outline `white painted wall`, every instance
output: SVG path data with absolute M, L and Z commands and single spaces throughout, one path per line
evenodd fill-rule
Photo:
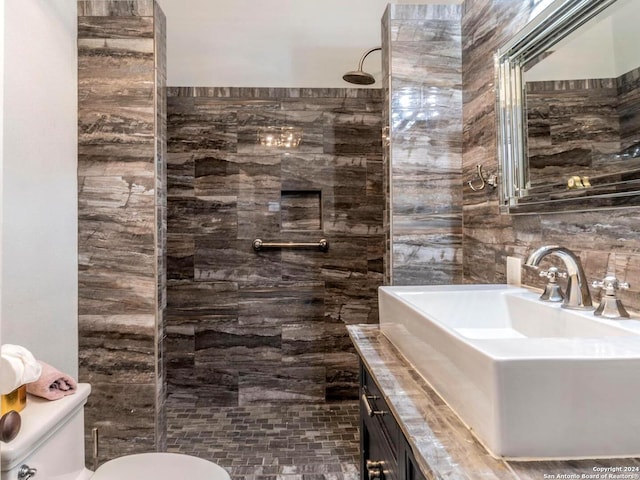
M 591 78 L 616 78 L 640 65 L 640 52 L 637 47 L 640 43 L 640 31 L 637 27 L 637 23 L 640 18 L 640 0 L 618 0 L 617 2 L 552 48 L 554 53 L 530 69 L 525 76 L 527 81 L 586 79 Z
M 343 81 L 342 76 L 346 71 L 356 70 L 360 58 L 366 50 L 381 45 L 381 18 L 388 3 L 461 3 L 463 0 L 425 0 L 397 2 L 386 0 L 238 0 L 221 1 L 202 0 L 158 0 L 167 17 L 168 86 L 298 87 L 310 87 L 325 88 L 354 86 Z M 380 88 L 381 52 L 373 52 L 365 61 L 363 69 L 375 76 L 378 81 L 371 87 Z
M 36 356 L 75 376 L 78 370 L 77 323 L 77 233 L 76 179 L 77 157 L 77 91 L 76 2 L 69 0 L 4 0 L 4 54 L 2 204 L 1 334 L 3 343 L 17 343 L 29 348 Z
M 640 45 L 640 30 L 637 23 L 640 19 L 640 1 L 636 0 L 618 0 L 614 6 L 617 12 L 612 21 L 613 38 L 614 48 L 616 55 L 615 59 L 617 76 L 624 74 L 640 66 L 640 52 L 637 46 Z
M 4 149 L 3 145 L 4 117 L 4 43 L 5 8 L 4 1 L 0 1 L 0 6 L 0 200 L 3 200 L 3 169 Z M 2 277 L 1 273 L 3 270 L 2 251 L 3 253 L 3 210 L 0 203 L 0 346 L 2 343 L 1 329 L 2 321 Z

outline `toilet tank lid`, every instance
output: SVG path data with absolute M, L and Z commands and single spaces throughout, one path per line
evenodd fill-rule
M 0 442 L 1 471 L 9 471 L 22 461 L 49 438 L 79 410 L 84 406 L 92 388 L 88 383 L 78 384 L 76 393 L 54 401 L 46 400 L 32 395 L 28 395 L 26 408 L 21 412 L 21 429 L 15 439 L 8 443 Z

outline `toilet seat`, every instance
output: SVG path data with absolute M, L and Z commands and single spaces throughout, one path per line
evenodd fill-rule
M 223 468 L 212 462 L 199 458 L 187 455 L 170 453 L 144 453 L 124 456 L 111 460 L 100 466 L 90 478 L 92 480 L 138 480 L 148 478 L 156 480 L 174 480 L 187 478 L 191 480 L 230 480 L 230 476 Z

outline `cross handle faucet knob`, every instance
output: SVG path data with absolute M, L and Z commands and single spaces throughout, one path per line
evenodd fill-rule
M 619 282 L 615 275 L 607 274 L 602 281 L 595 281 L 591 284 L 595 288 L 603 289 L 605 295 L 611 296 L 615 296 L 617 290 L 625 289 L 629 289 L 630 285 L 626 282 Z
M 555 267 L 551 267 L 547 270 L 544 270 L 539 273 L 539 276 L 542 277 L 547 278 L 550 282 L 551 283 L 555 283 L 558 277 L 559 278 L 564 278 L 568 277 L 566 272 L 561 272 Z

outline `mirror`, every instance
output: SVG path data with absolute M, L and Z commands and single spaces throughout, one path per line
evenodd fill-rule
M 498 150 L 500 171 L 500 211 L 511 214 L 587 210 L 640 205 L 640 48 L 640 34 L 636 23 L 640 15 L 640 2 L 636 0 L 554 0 L 496 53 L 496 79 Z

